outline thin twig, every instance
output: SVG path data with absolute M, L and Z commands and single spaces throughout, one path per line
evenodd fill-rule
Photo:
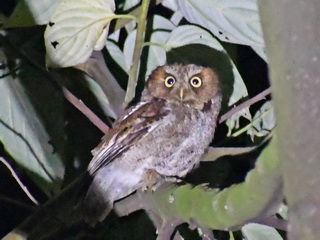
M 5 196 L 0 195 L 0 202 L 5 202 L 15 206 L 20 207 L 26 209 L 30 211 L 34 211 L 36 208 L 36 207 L 29 205 L 26 204 L 17 200 L 9 198 Z
M 39 203 L 32 195 L 27 188 L 22 182 L 19 178 L 17 174 L 16 174 L 14 170 L 8 162 L 2 157 L 0 157 L 0 162 L 2 162 L 8 169 L 9 170 L 16 181 L 21 188 L 26 194 L 29 198 L 34 204 L 39 205 Z
M 7 123 L 0 119 L 0 124 L 6 128 L 22 141 L 26 146 L 39 165 L 40 165 L 42 169 L 50 179 L 53 183 L 55 180 L 55 179 L 51 173 L 48 170 L 45 165 L 40 159 L 41 158 L 37 155 L 36 151 L 30 143 L 23 134 L 14 129 L 13 126 L 11 126 Z
M 233 108 L 226 113 L 221 116 L 219 120 L 219 123 L 221 123 L 228 119 L 229 118 L 236 113 L 247 107 L 248 107 L 264 98 L 271 93 L 271 87 L 268 88 L 260 93 L 254 97 L 244 102 L 236 107 Z
M 145 29 L 146 25 L 146 21 L 150 0 L 142 0 L 141 7 L 141 13 L 138 21 L 137 32 L 136 36 L 135 47 L 133 55 L 131 69 L 130 67 L 129 77 L 126 95 L 124 104 L 127 105 L 133 98 L 135 94 L 135 91 L 137 83 L 137 75 L 140 59 L 144 37 Z
M 71 103 L 80 111 L 97 127 L 104 133 L 106 134 L 109 130 L 109 127 L 99 118 L 80 100 L 73 95 L 69 90 L 64 87 L 62 87 L 62 90 L 65 98 Z

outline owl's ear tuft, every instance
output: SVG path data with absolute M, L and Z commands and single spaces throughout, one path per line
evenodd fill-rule
M 167 75 L 166 70 L 165 72 L 164 66 L 160 66 L 158 67 L 152 71 L 148 79 L 147 78 L 147 82 L 149 82 L 153 80 L 155 80 L 164 79 Z

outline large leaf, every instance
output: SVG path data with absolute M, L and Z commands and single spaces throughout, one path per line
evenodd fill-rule
M 109 53 L 112 57 L 122 69 L 123 70 L 128 73 L 130 65 L 129 67 L 127 64 L 126 57 L 119 47 L 115 42 L 108 40 L 106 43 L 106 47 L 109 52 Z M 132 55 L 131 56 L 132 58 Z
M 101 50 L 104 46 L 108 29 L 107 24 L 117 15 L 113 14 L 115 7 L 113 0 L 93 0 L 89 1 L 83 0 L 62 0 L 58 5 L 49 23 L 45 32 L 45 42 L 47 53 L 46 62 L 47 66 L 52 67 L 57 66 L 64 67 L 73 66 L 85 62 L 90 56 L 93 50 Z
M 20 0 L 17 5 L 14 11 L 8 20 L 3 27 L 21 27 L 38 25 L 47 24 L 56 6 L 60 0 Z
M 245 225 L 241 230 L 246 239 L 244 240 L 283 240 L 283 239 L 279 233 L 274 228 L 259 224 L 252 223 Z
M 4 144 L 5 148 L 17 162 L 21 166 L 27 170 L 27 172 L 35 182 L 45 193 L 49 195 L 60 190 L 61 179 L 64 177 L 64 167 L 61 159 L 50 144 L 51 140 L 33 105 L 31 100 L 27 94 L 22 82 L 17 78 L 13 79 L 10 75 L 0 80 L 0 141 Z
M 273 105 L 271 101 L 267 101 L 267 102 L 263 104 L 261 108 L 256 113 L 253 118 L 252 127 L 247 132 L 251 137 L 253 139 L 255 135 L 256 136 L 260 137 L 268 135 L 274 128 L 276 124 L 276 118 Z
M 172 22 L 165 18 L 161 16 L 157 15 L 154 16 L 153 24 L 153 28 L 154 30 L 151 36 L 150 42 L 152 43 L 156 43 L 157 45 L 150 44 L 149 51 L 147 62 L 147 65 L 146 78 L 150 75 L 151 71 L 157 67 L 157 66 L 164 65 L 166 62 L 166 47 L 165 43 L 166 43 L 170 35 L 170 32 L 174 30 L 176 27 Z
M 109 99 L 103 91 L 100 85 L 89 76 L 87 75 L 84 76 L 87 82 L 88 86 L 91 91 L 95 96 L 101 108 L 107 116 L 111 116 L 111 117 L 116 119 L 117 117 L 116 113 L 115 113 L 110 105 Z M 121 106 L 121 103 L 118 104 Z
M 260 22 L 257 4 L 257 0 L 223 0 L 225 1 L 217 0 L 206 1 L 190 0 L 177 0 L 179 7 L 184 17 L 191 22 L 206 28 L 209 30 L 222 41 L 260 47 L 264 46 L 264 42 Z
M 133 8 L 140 3 L 140 0 L 126 0 L 123 5 L 123 10 L 126 11 L 132 8 Z
M 167 40 L 169 36 L 171 31 L 176 27 L 172 22 L 161 16 L 155 14 L 153 22 L 153 27 L 154 31 L 151 36 L 151 44 L 149 47 L 149 52 L 147 62 L 147 64 L 146 79 L 154 68 L 158 66 L 166 63 L 166 53 L 164 45 Z M 113 58 L 124 71 L 128 73 L 129 70 L 132 63 L 132 58 L 135 45 L 136 29 L 128 34 L 124 46 L 123 51 L 112 41 L 107 41 L 106 46 L 110 54 Z M 113 40 L 114 37 L 114 33 L 111 35 Z M 152 43 L 156 43 L 156 46 L 152 45 Z

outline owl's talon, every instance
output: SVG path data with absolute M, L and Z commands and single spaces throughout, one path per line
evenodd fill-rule
M 145 186 L 142 186 L 141 190 L 143 191 L 141 192 L 146 192 L 148 190 L 148 186 L 144 185 Z
M 162 183 L 163 182 L 163 178 L 157 171 L 153 169 L 148 169 L 150 170 L 147 170 L 143 177 L 144 181 L 144 185 L 142 187 L 142 191 L 148 191 L 146 190 L 151 189 L 153 191 L 155 191 L 155 187 L 157 188 L 158 183 Z
M 145 183 L 142 187 L 142 191 L 144 192 L 148 190 L 149 189 L 154 192 L 156 191 L 158 187 L 160 187 L 163 183 L 168 182 L 173 183 L 177 183 L 181 182 L 181 179 L 171 176 L 166 176 L 160 175 L 157 171 L 153 169 L 149 169 L 144 175 L 144 183 Z

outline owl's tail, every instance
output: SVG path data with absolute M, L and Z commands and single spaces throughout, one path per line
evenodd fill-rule
M 107 198 L 107 192 L 102 191 L 102 190 L 99 185 L 99 184 L 93 181 L 87 193 L 85 198 L 83 207 L 84 213 L 84 217 L 85 221 L 93 227 L 94 226 L 99 222 L 103 221 L 108 214 L 109 214 L 113 207 L 113 202 Z
M 140 181 L 140 178 L 127 170 L 121 169 L 110 164 L 97 171 L 93 177 L 93 180 L 86 195 L 84 202 L 84 217 L 86 222 L 92 226 L 96 225 L 99 222 L 103 221 L 112 210 L 114 201 L 116 201 L 127 196 L 133 192 L 137 189 Z

